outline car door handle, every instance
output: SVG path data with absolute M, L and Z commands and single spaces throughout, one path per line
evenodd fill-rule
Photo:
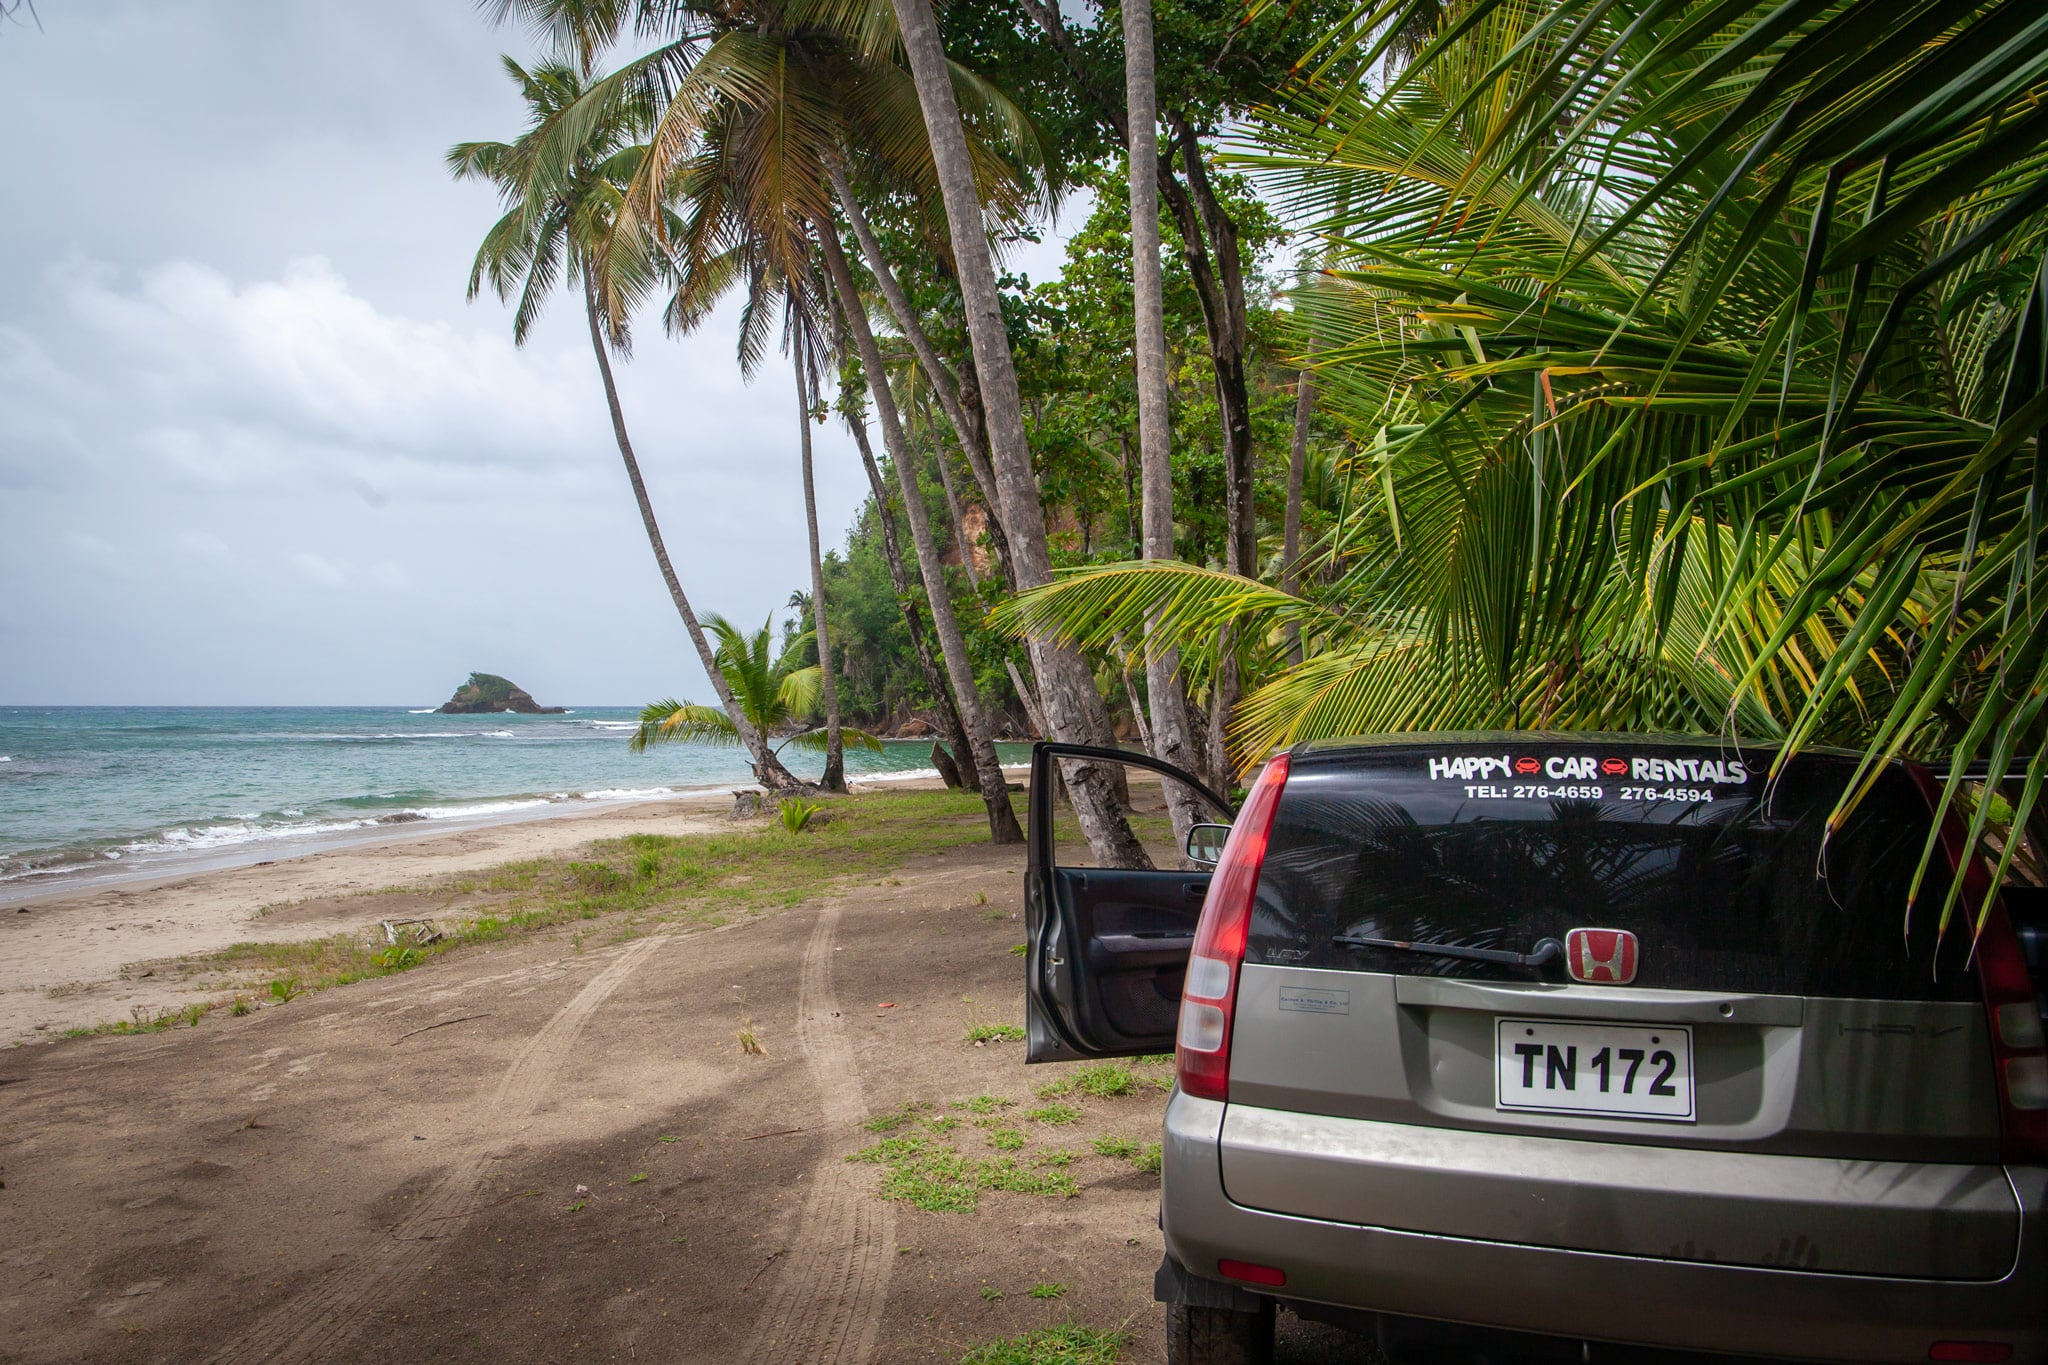
M 1159 934 L 1099 934 L 1088 940 L 1087 959 L 1090 967 L 1098 970 L 1130 971 L 1162 968 L 1184 964 L 1192 948 L 1195 936 L 1190 933 L 1163 933 Z
M 1469 1010 L 1534 1017 L 1578 1018 L 1659 1023 L 1735 1023 L 1798 1028 L 1803 1022 L 1804 998 L 1772 995 L 1710 993 L 1654 988 L 1542 983 L 1492 983 L 1408 975 L 1395 977 L 1395 999 L 1400 1005 Z

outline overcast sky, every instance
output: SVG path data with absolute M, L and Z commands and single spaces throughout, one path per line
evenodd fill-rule
M 467 0 L 375 0 L 313 5 L 261 0 L 38 0 L 39 22 L 0 28 L 0 484 L 0 704 L 431 704 L 476 668 L 506 674 L 548 703 L 627 704 L 709 692 L 653 565 L 608 427 L 593 359 L 574 298 L 563 295 L 523 349 L 513 349 L 506 309 L 462 296 L 475 245 L 498 211 L 489 187 L 449 181 L 441 159 L 452 142 L 516 135 L 521 105 L 495 54 L 529 55 L 523 34 L 491 28 Z M 673 558 L 695 605 L 757 623 L 807 582 L 793 384 L 779 356 L 748 386 L 737 373 L 729 312 L 679 343 L 645 320 L 632 362 L 619 368 L 624 405 Z M 836 426 L 822 431 L 817 452 L 821 524 L 828 546 L 841 544 L 866 488 L 850 439 Z M 1057 238 L 1017 263 L 1039 277 L 1058 261 Z

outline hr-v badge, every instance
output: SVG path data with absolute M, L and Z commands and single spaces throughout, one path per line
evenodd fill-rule
M 1636 936 L 1630 931 L 1598 928 L 1573 928 L 1566 936 L 1566 966 L 1573 980 L 1591 984 L 1627 984 L 1633 980 L 1637 972 L 1638 948 Z

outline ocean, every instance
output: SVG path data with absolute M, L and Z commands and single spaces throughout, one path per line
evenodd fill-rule
M 663 746 L 635 756 L 627 749 L 636 714 L 632 708 L 577 707 L 562 715 L 453 716 L 403 708 L 0 707 L 0 903 L 86 884 L 251 862 L 385 836 L 399 826 L 432 822 L 445 829 L 750 784 L 752 775 L 742 750 L 695 744 Z M 848 776 L 930 774 L 930 741 L 885 741 L 883 754 L 848 749 Z M 817 777 L 823 760 L 791 749 L 783 760 L 799 776 Z M 1006 763 L 1027 761 L 1028 744 L 1004 744 L 998 750 Z

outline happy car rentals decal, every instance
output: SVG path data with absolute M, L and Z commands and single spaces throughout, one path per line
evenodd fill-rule
M 1740 785 L 1749 781 L 1749 768 L 1738 759 L 1564 754 L 1526 754 L 1470 754 L 1427 758 L 1427 769 L 1430 780 L 1462 782 L 1484 781 L 1497 776 L 1543 777 L 1556 781 L 1628 778 L 1645 784 L 1678 782 Z

